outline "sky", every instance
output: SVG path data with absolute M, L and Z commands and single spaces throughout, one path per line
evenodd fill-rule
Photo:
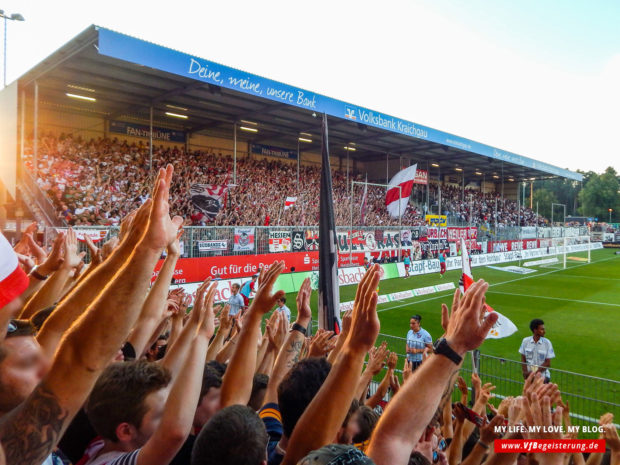
M 0 6 L 7 13 L 21 13 L 27 21 L 8 23 L 7 80 L 11 82 L 90 25 L 95 24 L 286 83 L 566 168 L 601 172 L 610 165 L 620 172 L 620 26 L 620 2 L 616 0 L 581 1 L 565 0 L 467 0 L 351 1 L 347 0 L 194 2 L 190 1 L 118 1 L 94 2 L 74 1 L 4 0 Z

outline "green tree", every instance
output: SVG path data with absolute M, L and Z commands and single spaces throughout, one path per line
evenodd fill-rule
M 555 193 L 548 189 L 543 187 L 543 188 L 534 189 L 533 198 L 533 210 L 536 211 L 537 204 L 538 202 L 538 211 L 540 215 L 546 218 L 551 219 L 551 203 L 559 203 Z
M 613 209 L 615 213 L 614 217 L 618 217 L 617 212 L 620 206 L 620 183 L 618 179 L 618 175 L 612 167 L 608 167 L 602 175 L 593 174 L 589 176 L 587 181 L 579 194 L 579 201 L 581 206 L 579 210 L 582 215 L 592 217 L 598 217 L 600 221 L 605 221 L 609 216 L 609 208 Z

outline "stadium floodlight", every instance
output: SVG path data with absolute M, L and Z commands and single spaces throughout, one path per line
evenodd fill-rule
M 455 171 L 461 172 L 464 170 L 461 168 L 457 167 L 456 166 Z
M 439 167 L 440 165 L 436 163 L 432 163 L 431 166 L 434 167 Z
M 240 120 L 241 123 L 247 124 L 251 125 L 256 126 L 259 124 L 257 123 L 252 121 L 244 120 Z
M 355 147 L 345 146 L 344 145 L 344 150 L 351 151 L 356 151 L 356 148 Z
M 24 22 L 25 18 L 19 13 L 14 13 L 9 16 L 8 14 L 5 14 L 4 10 L 0 10 L 0 18 L 4 19 L 4 49 L 3 58 L 4 56 L 3 63 L 3 83 L 6 88 L 6 74 L 7 64 L 6 60 L 7 56 L 7 20 Z
M 94 89 L 77 85 L 73 84 L 67 84 L 67 87 L 72 89 L 79 90 L 87 92 L 95 93 L 97 91 Z
M 249 132 L 257 133 L 258 131 L 258 129 L 244 126 L 240 126 L 240 129 L 244 131 Z
M 179 106 L 168 104 L 166 104 L 166 106 L 167 108 L 179 110 L 184 111 L 188 111 L 188 108 L 186 108 Z
M 475 174 L 477 175 L 481 175 L 484 174 L 478 171 L 476 171 Z
M 183 119 L 188 119 L 188 116 L 186 115 L 170 112 L 165 112 L 166 115 L 172 117 Z
M 497 175 L 493 175 L 494 180 L 495 179 L 499 179 L 499 176 Z
M 302 142 L 312 143 L 312 140 L 307 138 L 299 137 L 298 140 Z
M 96 98 L 77 94 L 70 93 L 66 93 L 66 96 L 75 99 L 82 100 L 92 102 L 96 102 Z

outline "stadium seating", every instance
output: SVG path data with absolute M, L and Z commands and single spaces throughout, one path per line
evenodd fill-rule
M 155 148 L 153 158 L 153 168 L 158 168 L 168 163 L 175 165 L 175 177 L 171 191 L 173 212 L 184 217 L 189 225 L 318 225 L 319 207 L 317 194 L 320 182 L 320 169 L 316 166 L 302 165 L 298 187 L 296 167 L 284 162 L 239 157 L 237 165 L 237 187 L 229 189 L 225 205 L 215 219 L 208 218 L 193 207 L 189 195 L 190 186 L 195 183 L 214 184 L 232 184 L 233 161 L 231 156 L 211 151 L 194 151 L 187 153 L 181 148 L 169 149 Z M 58 215 L 70 225 L 117 225 L 122 217 L 145 201 L 148 195 L 149 172 L 148 167 L 148 147 L 117 140 L 102 139 L 86 141 L 78 138 L 48 136 L 40 139 L 37 183 L 50 197 L 58 211 Z M 444 185 L 441 189 L 441 210 L 455 221 L 479 226 L 495 224 L 495 208 L 497 199 L 497 224 L 501 226 L 516 226 L 520 218 L 522 226 L 536 225 L 536 214 L 529 209 L 521 207 L 520 213 L 516 202 L 502 199 L 498 193 L 483 193 L 478 190 L 466 189 L 464 193 L 459 187 Z M 347 225 L 351 223 L 350 195 L 346 173 L 334 170 L 333 176 L 335 216 L 337 225 Z M 399 220 L 388 215 L 384 203 L 384 189 L 376 187 L 368 189 L 365 225 L 399 225 Z M 416 226 L 424 224 L 424 206 L 411 204 L 402 220 L 403 225 Z M 359 207 L 362 195 L 361 188 L 354 195 L 353 224 L 362 224 Z M 284 209 L 284 201 L 287 196 L 297 196 L 297 201 L 293 207 Z M 438 199 L 437 185 L 431 184 L 431 199 Z M 26 164 L 32 170 L 32 157 Z M 539 217 L 538 222 L 541 226 L 546 221 Z M 351 179 L 363 180 L 358 174 Z

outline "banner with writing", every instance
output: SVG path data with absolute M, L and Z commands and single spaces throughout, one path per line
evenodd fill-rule
M 109 124 L 109 131 L 115 133 L 121 134 L 132 137 L 149 138 L 150 136 L 150 127 L 146 125 L 142 125 L 123 121 L 112 120 Z M 186 136 L 185 132 L 159 127 L 153 127 L 153 140 L 184 143 L 186 140 Z
M 278 147 L 259 144 L 251 144 L 250 152 L 256 155 L 265 156 L 288 159 L 297 159 L 297 154 L 296 150 L 294 150 Z

